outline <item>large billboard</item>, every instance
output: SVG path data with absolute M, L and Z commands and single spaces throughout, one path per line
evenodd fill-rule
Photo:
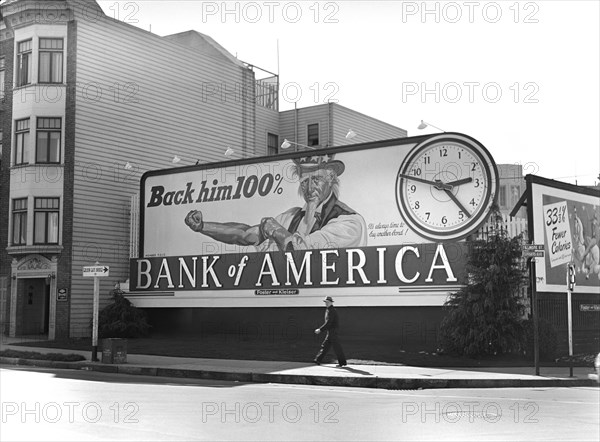
M 544 244 L 544 258 L 536 258 L 536 289 L 541 292 L 550 292 L 565 293 L 568 268 L 571 264 L 575 266 L 576 276 L 575 293 L 600 293 L 600 243 L 600 191 L 579 187 L 535 176 L 526 176 L 531 194 L 531 204 L 534 244 Z
M 137 294 L 136 304 L 145 307 L 244 307 L 315 306 L 325 294 L 342 298 L 345 306 L 400 305 L 442 305 L 448 294 L 460 287 L 466 256 L 465 237 L 477 229 L 486 219 L 497 192 L 497 168 L 488 151 L 477 141 L 463 134 L 446 133 L 333 148 L 312 150 L 304 146 L 300 152 L 274 156 L 149 172 L 142 176 L 140 202 L 140 257 L 131 261 L 130 289 Z

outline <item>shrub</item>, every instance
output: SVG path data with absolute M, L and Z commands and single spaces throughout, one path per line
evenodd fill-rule
M 445 314 L 440 327 L 440 346 L 444 352 L 473 357 L 512 353 L 518 353 L 522 350 L 523 334 L 521 319 L 524 308 L 519 291 L 525 280 L 521 257 L 521 236 L 509 238 L 505 232 L 498 231 L 485 240 L 477 240 L 470 242 L 469 255 L 466 268 L 467 273 L 466 278 L 467 285 L 458 292 L 451 294 L 444 306 Z
M 539 318 L 538 322 L 539 342 L 539 359 L 545 361 L 554 361 L 557 353 L 557 343 L 558 341 L 556 329 L 552 324 L 545 320 Z M 522 322 L 525 333 L 524 346 L 524 353 L 533 357 L 534 345 L 533 320 L 529 319 Z
M 124 292 L 117 289 L 111 290 L 111 296 L 114 302 L 103 309 L 99 314 L 99 321 L 98 334 L 99 338 L 133 338 L 146 336 L 149 332 L 150 326 L 147 321 L 146 315 L 143 311 L 139 310 L 128 300 L 123 296 Z

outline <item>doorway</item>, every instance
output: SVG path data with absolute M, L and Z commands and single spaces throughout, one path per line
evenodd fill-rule
M 21 334 L 28 335 L 47 334 L 49 322 L 49 307 L 50 287 L 45 278 L 27 278 L 23 279 L 19 279 L 17 288 L 19 300 L 22 307 L 21 314 L 22 321 Z

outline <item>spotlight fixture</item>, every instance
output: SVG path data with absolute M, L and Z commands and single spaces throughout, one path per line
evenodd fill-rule
M 424 122 L 426 121 L 421 120 L 421 122 L 418 126 L 418 130 L 422 130 L 428 127 L 429 126 L 438 130 L 441 132 L 446 132 L 446 131 L 430 123 Z

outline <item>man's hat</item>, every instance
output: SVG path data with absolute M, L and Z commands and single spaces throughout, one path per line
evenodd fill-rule
M 345 166 L 343 162 L 335 159 L 335 154 L 327 154 L 325 155 L 319 155 L 297 158 L 293 159 L 300 173 L 304 173 L 316 171 L 316 170 L 329 169 L 333 170 L 337 176 L 341 175 L 345 170 Z
M 333 303 L 334 302 L 332 298 L 329 296 L 327 297 L 322 301 L 324 302 L 328 301 Z

